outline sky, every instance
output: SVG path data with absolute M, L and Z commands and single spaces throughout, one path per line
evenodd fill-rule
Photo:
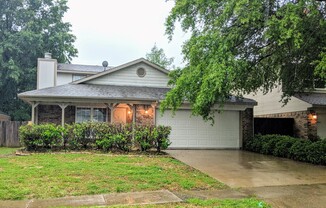
M 72 24 L 72 32 L 77 38 L 75 45 L 79 52 L 77 57 L 72 60 L 73 65 L 74 64 L 101 65 L 104 60 L 108 61 L 109 66 L 117 66 L 142 57 L 144 58 L 154 45 L 163 49 L 167 57 L 175 57 L 174 66 L 183 66 L 181 50 L 182 43 L 187 39 L 187 34 L 181 31 L 179 25 L 171 42 L 165 34 L 165 28 L 164 24 L 167 17 L 174 4 L 174 1 L 158 0 L 68 0 L 69 9 L 63 20 Z

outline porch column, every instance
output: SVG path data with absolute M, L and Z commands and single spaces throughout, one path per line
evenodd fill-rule
M 133 122 L 135 125 L 136 121 L 136 106 L 135 103 L 132 107 L 133 117 Z
M 114 117 L 114 111 L 116 106 L 120 104 L 118 103 L 110 103 L 112 104 L 107 104 L 107 106 L 110 110 L 111 111 L 110 116 L 111 123 L 113 123 Z
M 32 111 L 31 120 L 32 124 L 35 124 L 36 123 L 35 112 L 35 108 L 40 104 L 37 102 L 32 102 Z
M 67 104 L 59 104 L 60 107 L 62 111 L 62 116 L 61 123 L 62 127 L 64 127 L 65 121 L 65 108 L 69 105 Z
M 132 122 L 135 123 L 136 121 L 136 105 L 134 104 L 127 104 L 132 112 Z
M 156 125 L 156 109 L 157 103 L 152 103 L 151 108 L 152 106 L 153 114 L 153 125 Z

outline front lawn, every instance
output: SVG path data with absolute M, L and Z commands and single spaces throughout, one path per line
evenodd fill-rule
M 14 148 L 0 147 L 0 157 L 5 155 L 9 155 L 15 153 L 18 148 Z
M 223 184 L 192 168 L 174 159 L 167 156 L 125 155 L 98 154 L 84 153 L 60 153 L 52 154 L 49 153 L 45 154 L 33 154 L 29 156 L 16 156 L 4 157 L 0 159 L 0 200 L 12 200 L 38 198 L 52 198 L 68 196 L 108 193 L 167 189 L 172 191 L 175 190 L 202 190 L 227 188 Z M 8 151 L 1 148 L 1 152 Z

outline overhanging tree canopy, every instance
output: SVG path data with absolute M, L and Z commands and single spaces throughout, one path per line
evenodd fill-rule
M 53 56 L 63 63 L 70 61 L 72 57 L 76 56 L 77 52 L 73 45 L 75 40 L 75 36 L 71 34 L 70 25 L 62 20 L 65 13 L 68 9 L 67 5 L 67 0 L 0 0 L 0 96 L 0 110 L 5 112 L 11 116 L 14 120 L 26 120 L 30 118 L 29 107 L 17 98 L 17 94 L 24 91 L 31 90 L 36 88 L 36 70 L 37 58 L 42 57 L 45 52 L 51 52 Z
M 162 110 L 169 108 L 176 109 L 185 99 L 192 104 L 194 115 L 202 115 L 204 119 L 212 119 L 211 108 L 215 103 L 223 104 L 229 97 L 231 93 L 240 96 L 247 93 L 253 92 L 260 88 L 266 93 L 277 84 L 282 84 L 284 91 L 283 95 L 285 99 L 297 92 L 308 88 L 312 89 L 316 78 L 325 82 L 326 60 L 326 1 L 305 0 L 175 0 L 175 5 L 166 21 L 166 32 L 171 40 L 172 38 L 176 22 L 180 21 L 183 30 L 191 33 L 191 37 L 183 46 L 183 52 L 186 65 L 184 69 L 175 71 L 171 74 L 172 79 L 170 83 L 173 88 L 168 94 L 161 106 Z

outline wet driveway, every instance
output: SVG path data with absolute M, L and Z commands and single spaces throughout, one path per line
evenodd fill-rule
M 172 156 L 181 161 L 197 169 L 226 184 L 231 187 L 250 187 L 273 186 L 286 185 L 309 184 L 315 184 L 326 183 L 326 166 L 317 166 L 309 164 L 271 156 L 264 155 L 238 150 L 168 150 L 167 152 Z
M 240 188 L 244 192 L 256 195 L 264 199 L 275 207 L 305 207 L 307 204 L 310 207 L 324 207 L 326 203 L 326 167 L 309 164 L 271 156 L 264 155 L 238 150 L 168 150 L 167 152 L 175 158 L 197 169 L 222 182 L 233 188 Z

